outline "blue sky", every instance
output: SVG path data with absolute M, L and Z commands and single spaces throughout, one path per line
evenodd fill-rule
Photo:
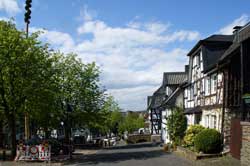
M 100 67 L 102 71 L 101 78 L 102 85 L 108 89 L 108 93 L 112 94 L 123 109 L 138 110 L 146 109 L 146 98 L 154 92 L 161 83 L 162 79 L 162 73 L 169 71 L 183 71 L 187 60 L 186 54 L 194 45 L 198 40 L 215 33 L 226 34 L 230 34 L 234 25 L 243 25 L 250 21 L 250 1 L 244 0 L 210 0 L 208 1 L 196 0 L 110 0 L 33 0 L 32 12 L 32 16 L 30 28 L 31 32 L 43 29 L 44 33 L 40 38 L 45 42 L 49 42 L 54 49 L 58 49 L 66 53 L 71 52 L 75 52 L 85 62 L 90 62 L 95 61 Z M 0 0 L 0 19 L 6 19 L 13 17 L 19 29 L 24 29 L 23 17 L 24 13 L 24 0 Z

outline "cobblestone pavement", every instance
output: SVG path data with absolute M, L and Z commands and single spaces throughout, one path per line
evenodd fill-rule
M 109 148 L 97 151 L 97 153 L 88 155 L 83 155 L 75 156 L 73 161 L 64 164 L 66 165 L 79 166 L 83 165 L 84 166 L 140 166 L 189 166 L 193 164 L 191 162 L 176 155 L 168 153 L 163 152 L 161 147 L 155 145 L 149 144 L 138 144 L 136 145 L 123 146 L 117 147 Z
M 63 163 L 59 163 L 47 162 L 49 163 L 43 162 L 9 162 L 11 161 L 5 162 L 1 162 L 0 160 L 0 166 L 61 166 L 62 164 Z

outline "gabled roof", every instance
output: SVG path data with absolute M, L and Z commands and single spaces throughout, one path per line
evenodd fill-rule
M 210 70 L 214 67 L 215 67 L 217 63 L 226 50 L 228 49 L 233 42 L 234 38 L 234 35 L 212 35 L 200 41 L 192 48 L 192 50 L 186 55 L 191 56 L 194 54 L 201 48 L 202 52 L 203 66 L 204 72 L 206 72 Z
M 201 40 L 198 42 L 197 43 L 191 50 L 187 55 L 187 56 L 191 56 L 200 46 L 206 43 L 212 43 L 227 42 L 232 43 L 232 42 L 234 38 L 234 36 L 232 35 L 212 35 L 208 37 L 202 40 Z
M 229 48 L 230 44 L 221 44 L 223 45 L 211 46 L 207 45 L 203 50 L 203 64 L 204 72 L 206 72 L 210 70 L 214 67 L 215 67 L 219 60 L 222 56 L 227 50 Z
M 185 72 L 164 72 L 163 79 L 163 85 L 178 85 L 184 82 L 185 79 L 187 79 L 187 73 Z
M 176 100 L 176 99 L 180 93 L 182 93 L 184 89 L 182 88 L 188 83 L 187 80 L 184 80 L 172 94 L 166 98 L 162 104 L 163 106 L 167 106 L 171 107 L 172 106 L 176 106 L 174 105 Z
M 236 34 L 232 45 L 226 50 L 222 56 L 221 55 L 220 62 L 221 62 L 225 60 L 230 55 L 238 49 L 240 48 L 240 43 L 245 40 L 249 38 L 250 38 L 250 23 L 247 24 L 240 29 L 239 30 Z
M 232 42 L 234 38 L 234 35 L 222 35 L 214 34 L 216 35 L 212 35 L 202 41 L 209 42 Z

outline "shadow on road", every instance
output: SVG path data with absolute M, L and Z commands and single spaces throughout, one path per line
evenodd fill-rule
M 125 146 L 116 146 L 104 148 L 108 150 L 111 149 L 109 150 L 114 149 L 135 149 L 142 148 L 151 147 L 155 147 L 159 146 L 159 144 L 147 143 L 141 143 L 137 144 L 129 144 Z
M 129 151 L 124 151 L 120 152 L 119 150 L 114 150 L 108 149 L 102 150 L 104 151 L 100 153 L 87 155 L 77 156 L 71 161 L 67 163 L 65 163 L 65 165 L 70 164 L 89 164 L 108 163 L 115 163 L 123 161 L 135 159 L 138 160 L 144 160 L 148 159 L 162 156 L 168 154 L 159 149 L 160 148 L 155 149 L 151 149 L 146 147 L 145 150 L 141 151 L 137 151 L 135 150 L 139 147 L 151 146 L 147 145 L 142 146 L 144 145 L 137 146 L 133 145 L 134 146 L 124 146 L 123 149 L 125 149 L 125 147 L 129 147 L 127 148 L 130 149 L 134 148 L 132 151 L 128 150 Z

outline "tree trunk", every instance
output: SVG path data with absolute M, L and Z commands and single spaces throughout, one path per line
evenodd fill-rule
M 4 140 L 3 131 L 3 122 L 4 121 L 0 120 L 0 148 L 4 147 L 3 146 L 3 138 Z
M 50 134 L 48 128 L 46 126 L 44 129 L 45 135 L 45 139 L 49 139 Z
M 17 144 L 16 139 L 16 124 L 14 110 L 11 115 L 9 117 L 9 125 L 11 129 L 11 142 L 12 146 L 11 150 L 12 154 L 11 152 L 13 158 L 15 158 L 16 154 L 16 142 Z

